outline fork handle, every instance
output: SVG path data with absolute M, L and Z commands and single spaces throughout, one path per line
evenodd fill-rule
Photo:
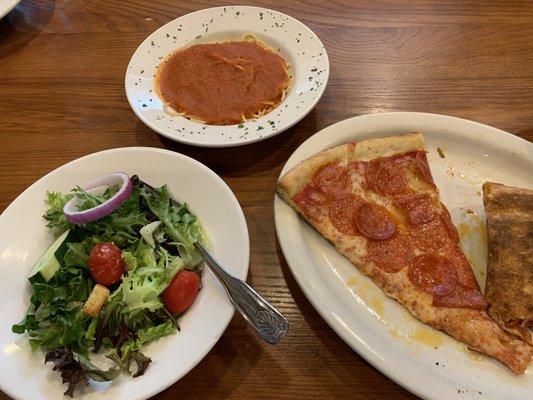
M 244 317 L 264 340 L 271 344 L 276 344 L 280 342 L 288 331 L 288 322 L 286 318 L 267 301 L 245 282 L 229 274 L 210 254 L 201 243 L 195 242 L 195 246 L 204 260 L 222 284 L 234 306 Z

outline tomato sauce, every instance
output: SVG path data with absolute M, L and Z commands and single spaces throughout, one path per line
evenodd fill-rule
M 290 79 L 284 59 L 256 42 L 242 41 L 228 42 L 196 45 L 174 52 L 159 66 L 156 81 L 156 89 L 164 102 L 178 112 L 211 125 L 229 125 L 243 122 L 243 115 L 247 120 L 258 114 L 274 107 L 282 100 L 283 92 L 289 87 Z

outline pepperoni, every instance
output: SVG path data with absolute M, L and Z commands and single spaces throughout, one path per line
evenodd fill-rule
M 428 223 L 435 219 L 438 214 L 438 210 L 436 205 L 431 196 L 424 194 L 418 194 L 398 198 L 396 202 L 396 206 L 401 209 L 406 216 L 410 224 L 415 225 L 420 225 Z
M 349 195 L 351 187 L 351 182 L 349 177 L 347 168 L 344 167 L 338 164 L 330 164 L 323 167 L 314 174 L 314 181 L 319 188 L 326 194 L 326 196 L 332 200 L 338 200 L 346 197 Z
M 470 289 L 457 284 L 456 290 L 445 296 L 434 296 L 432 304 L 439 307 L 467 308 L 482 310 L 487 308 L 487 304 L 482 295 L 478 289 Z
M 414 250 L 412 246 L 402 235 L 398 233 L 390 239 L 382 241 L 367 241 L 367 257 L 380 268 L 386 272 L 394 273 L 399 271 L 406 267 L 411 261 L 414 256 Z
M 404 193 L 408 191 L 406 176 L 406 168 L 396 159 L 391 159 L 391 157 L 380 158 L 370 161 L 367 169 L 366 178 L 368 185 L 376 192 L 385 196 L 395 196 Z
M 448 211 L 444 205 L 442 205 L 441 219 L 446 227 L 448 233 L 451 238 L 455 243 L 459 243 L 459 236 L 456 228 L 453 223 L 451 219 L 451 217 Z
M 479 290 L 479 286 L 469 263 L 468 260 L 461 250 L 458 247 L 447 250 L 446 256 L 450 261 L 453 265 L 456 271 L 458 278 L 458 283 L 467 288 L 472 289 Z
M 421 225 L 411 225 L 409 228 L 410 237 L 414 245 L 421 250 L 427 252 L 438 252 L 449 247 L 454 245 L 455 242 L 451 236 L 448 228 L 441 217 L 440 215 L 427 224 Z
M 427 159 L 425 151 L 416 151 L 414 155 L 414 164 L 415 170 L 418 176 L 427 183 L 434 187 L 436 186 L 433 180 Z
M 453 292 L 457 284 L 457 275 L 451 262 L 441 255 L 434 253 L 427 253 L 416 256 L 411 263 L 409 267 L 408 274 L 409 280 L 422 291 L 438 296 L 445 296 Z
M 297 204 L 304 209 L 314 206 L 319 206 L 328 203 L 328 199 L 322 191 L 314 185 L 310 184 L 305 187 L 300 193 L 293 197 L 293 201 Z
M 359 231 L 368 238 L 374 240 L 385 240 L 391 238 L 396 233 L 397 228 L 392 216 L 386 208 L 374 203 L 363 203 L 357 211 L 355 215 L 355 223 Z
M 309 205 L 313 205 L 315 206 L 324 204 L 328 202 L 327 198 L 321 190 L 314 185 L 310 184 L 305 187 L 300 193 L 293 197 L 293 201 L 299 205 L 299 206 L 304 207 Z
M 300 206 L 302 210 L 309 218 L 313 218 L 317 217 L 320 211 L 320 207 L 328 203 L 328 200 L 324 193 L 313 184 L 309 184 L 300 193 L 293 197 L 293 201 L 299 206 Z
M 329 217 L 331 222 L 335 227 L 338 230 L 342 233 L 353 236 L 357 234 L 357 230 L 354 221 L 354 214 L 363 202 L 363 201 L 359 196 L 351 195 L 345 199 L 333 201 L 329 207 Z

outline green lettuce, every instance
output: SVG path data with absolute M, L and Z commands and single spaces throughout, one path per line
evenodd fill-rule
M 71 395 L 76 385 L 89 379 L 112 380 L 122 371 L 132 374 L 131 365 L 136 364 L 135 377 L 143 374 L 151 360 L 141 352 L 144 346 L 179 329 L 177 321 L 164 307 L 161 296 L 177 272 L 182 268 L 195 269 L 201 274 L 200 264 L 201 258 L 193 245 L 197 241 L 207 244 L 208 238 L 197 217 L 190 212 L 186 204 L 181 205 L 171 198 L 166 186 L 154 189 L 135 184 L 130 197 L 112 213 L 88 224 L 72 225 L 66 220 L 63 210 L 65 203 L 75 196 L 79 199 L 79 209 L 88 209 L 103 203 L 115 194 L 119 187 L 109 188 L 98 194 L 86 193 L 79 186 L 66 195 L 52 191 L 47 193 L 45 201 L 48 208 L 43 216 L 51 230 L 58 234 L 70 228 L 73 239 L 60 254 L 56 253 L 60 267 L 51 279 L 46 283 L 38 273 L 30 279 L 32 292 L 29 309 L 21 322 L 12 326 L 14 333 L 28 333 L 30 345 L 33 350 L 47 350 L 47 360 L 52 361 L 69 384 L 67 394 Z M 112 293 L 96 319 L 83 314 L 82 308 L 95 284 L 88 267 L 90 254 L 95 244 L 111 241 L 121 248 L 126 270 L 120 283 L 109 288 Z M 97 352 L 103 347 L 108 357 L 118 366 L 107 371 L 99 369 L 90 363 L 90 351 Z M 141 228 L 155 221 L 161 221 L 160 225 L 151 229 L 149 244 L 140 233 Z
M 71 228 L 72 226 L 65 216 L 63 212 L 64 205 L 73 197 L 73 194 L 62 195 L 61 193 L 54 191 L 47 191 L 45 199 L 45 204 L 49 207 L 43 216 L 43 218 L 48 221 L 46 226 L 52 230 L 57 235 Z
M 131 362 L 135 362 L 137 366 L 136 376 L 148 366 L 149 359 L 140 352 L 141 348 L 148 343 L 160 337 L 173 333 L 176 329 L 173 318 L 167 314 L 161 299 L 161 295 L 176 273 L 185 266 L 183 262 L 179 256 L 171 255 L 168 251 L 161 247 L 154 249 L 142 239 L 135 248 L 122 252 L 127 271 L 120 285 L 111 295 L 108 302 L 100 314 L 97 329 L 95 335 L 95 346 L 98 350 L 101 346 L 108 348 L 107 356 L 116 362 L 121 369 L 129 373 Z
M 140 197 L 140 190 L 138 186 L 134 186 L 131 195 L 119 208 L 109 215 L 101 218 L 91 223 L 80 226 L 79 229 L 87 235 L 96 236 L 103 242 L 112 242 L 122 248 L 128 247 L 137 244 L 140 239 L 138 232 L 140 228 L 148 223 L 146 212 L 141 210 Z M 83 192 L 81 192 L 86 194 L 76 194 L 76 196 L 81 196 L 85 199 L 83 205 L 92 205 L 96 202 L 104 200 L 111 197 L 115 193 L 112 191 L 106 191 L 100 196 L 96 196 Z
M 160 296 L 176 273 L 185 266 L 180 256 L 172 256 L 163 248 L 155 250 L 144 241 L 140 241 L 134 251 L 123 251 L 123 257 L 126 263 L 127 271 L 120 285 L 112 295 L 106 308 L 116 308 L 113 312 L 118 312 L 121 322 L 131 329 L 141 326 L 146 322 L 146 312 L 154 312 L 164 307 Z
M 114 348 L 107 352 L 106 356 L 116 362 L 120 366 L 122 370 L 128 373 L 131 373 L 130 368 L 131 362 L 136 361 L 139 370 L 140 366 L 138 362 L 141 358 L 137 355 L 142 354 L 140 351 L 144 346 L 162 337 L 175 333 L 176 329 L 171 320 L 168 320 L 158 325 L 150 326 L 139 329 L 136 333 L 137 338 L 128 340 L 121 345 L 120 348 Z
M 154 190 L 143 187 L 141 194 L 150 210 L 164 225 L 163 230 L 166 235 L 172 239 L 172 243 L 178 248 L 179 253 L 185 264 L 189 269 L 195 266 L 203 260 L 193 245 L 197 241 L 204 243 L 208 243 L 208 238 L 198 218 L 190 212 L 186 204 L 181 205 L 173 204 L 168 191 L 168 189 L 165 185 Z
M 48 283 L 38 279 L 34 280 L 32 287 L 33 293 L 30 300 L 30 307 L 26 316 L 19 324 L 13 325 L 12 331 L 16 333 L 28 332 L 30 347 L 34 350 L 41 348 L 45 350 L 50 350 L 60 345 L 66 346 L 83 355 L 87 355 L 93 341 L 86 335 L 92 319 L 82 312 L 82 307 L 92 289 L 94 284 L 87 269 L 62 266 Z
M 79 186 L 66 195 L 56 192 L 48 192 L 45 201 L 49 208 L 43 216 L 48 222 L 47 226 L 57 234 L 71 228 L 81 239 L 87 236 L 97 237 L 99 242 L 112 242 L 123 248 L 136 244 L 139 240 L 138 230 L 148 223 L 146 212 L 141 210 L 140 197 L 140 190 L 139 186 L 134 186 L 130 197 L 114 212 L 91 223 L 74 226 L 67 221 L 63 212 L 63 208 L 66 202 L 75 196 L 80 200 L 79 210 L 89 209 L 101 204 L 116 194 L 117 187 L 109 188 L 99 195 L 93 194 L 83 191 Z

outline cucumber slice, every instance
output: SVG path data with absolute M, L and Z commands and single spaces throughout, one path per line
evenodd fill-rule
M 70 231 L 69 229 L 62 234 L 56 240 L 45 252 L 39 259 L 30 273 L 29 278 L 32 278 L 39 273 L 46 283 L 52 278 L 61 265 L 59 261 L 60 255 L 65 253 L 67 246 L 68 238 Z

